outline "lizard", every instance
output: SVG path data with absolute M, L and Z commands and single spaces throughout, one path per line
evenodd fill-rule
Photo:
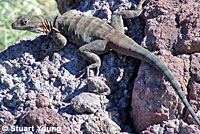
M 49 17 L 40 15 L 33 15 L 19 16 L 11 25 L 12 28 L 18 30 L 25 30 L 36 33 L 44 33 L 49 36 L 54 40 L 55 44 L 53 47 L 53 51 L 57 52 L 66 46 L 67 42 L 68 41 L 78 46 L 79 52 L 82 57 L 90 63 L 85 70 L 88 77 L 90 69 L 97 69 L 96 75 L 99 76 L 99 71 L 101 64 L 101 60 L 99 55 L 106 53 L 112 50 L 120 54 L 133 57 L 144 61 L 148 63 L 158 70 L 169 82 L 174 89 L 193 118 L 200 127 L 200 122 L 199 120 L 185 96 L 178 83 L 175 79 L 171 72 L 164 63 L 162 63 L 160 59 L 151 52 L 138 44 L 133 40 L 129 37 L 123 33 L 122 22 L 122 18 L 133 18 L 139 16 L 142 12 L 144 8 L 142 6 L 145 0 L 141 0 L 137 6 L 136 10 L 129 10 L 115 11 L 112 16 L 111 25 L 100 19 L 96 17 L 88 16 L 77 16 L 73 14 L 73 10 L 68 11 L 60 16 Z M 119 22 L 120 27 L 116 26 Z M 45 50 L 42 54 L 46 54 Z

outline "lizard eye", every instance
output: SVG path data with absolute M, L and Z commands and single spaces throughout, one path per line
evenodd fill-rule
M 27 24 L 28 21 L 26 20 L 22 20 L 21 23 L 21 25 L 23 25 Z

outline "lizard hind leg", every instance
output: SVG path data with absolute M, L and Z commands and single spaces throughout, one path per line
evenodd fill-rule
M 115 29 L 123 33 L 125 33 L 124 30 L 124 25 L 123 20 L 121 15 L 119 15 L 113 14 L 111 17 L 111 26 Z
M 116 11 L 112 14 L 117 15 L 121 15 L 123 19 L 131 19 L 137 17 L 143 12 L 144 8 L 142 7 L 143 3 L 147 0 L 141 0 L 138 5 L 136 9 L 137 10 L 128 10 Z
M 89 77 L 90 76 L 89 71 L 90 73 L 90 69 L 96 69 L 96 76 L 100 75 L 99 74 L 99 70 L 101 65 L 101 60 L 99 56 L 97 56 L 105 53 L 109 51 L 110 50 L 107 46 L 107 41 L 105 40 L 96 40 L 94 41 L 84 45 L 83 46 L 79 48 L 79 52 L 82 57 L 91 64 L 85 68 L 87 69 L 83 69 L 83 70 L 79 72 L 83 73 L 79 78 L 83 76 L 86 72 L 86 77 Z
M 142 13 L 143 9 L 143 7 L 142 6 L 145 1 L 146 0 L 141 0 L 138 5 L 136 9 L 137 10 L 128 10 L 116 11 L 112 14 L 111 19 L 111 23 L 112 27 L 119 31 L 123 33 L 125 33 L 124 30 L 125 29 L 124 26 L 123 19 L 131 19 L 137 17 Z

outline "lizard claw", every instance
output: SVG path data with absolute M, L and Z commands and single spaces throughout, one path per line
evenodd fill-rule
M 78 79 L 82 78 L 85 74 L 87 79 L 89 76 L 90 78 L 90 68 L 91 70 L 90 66 L 87 67 L 82 70 L 80 72 L 79 70 L 79 74 L 80 76 L 76 78 Z M 99 67 L 97 67 L 96 75 L 94 76 L 98 76 L 99 74 Z
M 146 0 L 141 0 L 138 5 L 137 8 L 138 9 L 143 9 L 142 5 L 143 5 Z
M 86 73 L 86 68 L 84 69 L 80 71 L 79 71 L 78 75 L 80 75 L 76 78 L 78 79 L 81 79 Z

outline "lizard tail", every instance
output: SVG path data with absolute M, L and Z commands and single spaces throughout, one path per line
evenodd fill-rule
M 173 87 L 180 98 L 186 107 L 193 118 L 200 127 L 200 122 L 192 108 L 178 84 L 174 77 L 170 71 L 166 66 L 166 65 L 161 62 L 161 60 L 152 53 L 146 49 L 140 46 L 133 40 L 127 36 L 123 35 L 125 34 L 118 33 L 110 39 L 110 47 L 115 51 L 123 55 L 131 56 L 132 57 L 137 58 L 146 62 L 150 64 L 162 73 L 170 83 L 172 87 Z

